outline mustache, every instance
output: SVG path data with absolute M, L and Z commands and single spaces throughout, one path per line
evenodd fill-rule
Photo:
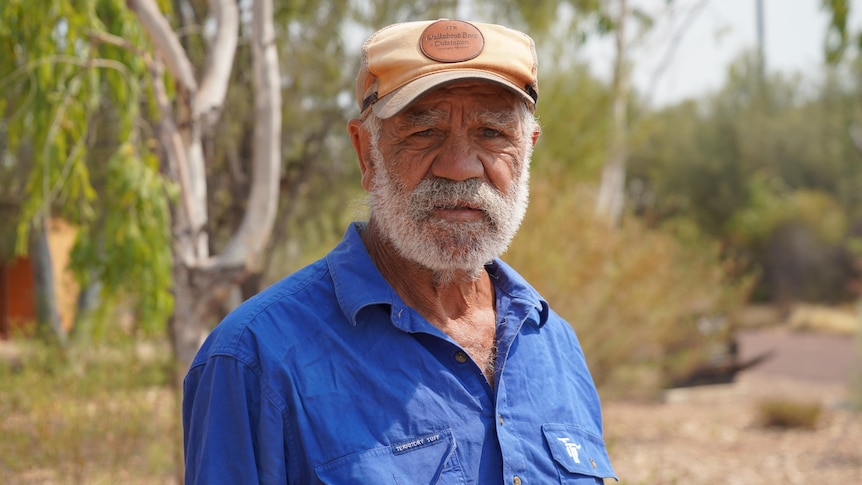
M 413 216 L 425 217 L 430 211 L 442 208 L 446 209 L 467 208 L 481 211 L 487 214 L 494 213 L 499 206 L 504 203 L 504 197 L 499 191 L 486 182 L 479 179 L 470 179 L 463 181 L 456 181 L 440 178 L 422 180 L 413 190 L 409 197 L 409 205 Z

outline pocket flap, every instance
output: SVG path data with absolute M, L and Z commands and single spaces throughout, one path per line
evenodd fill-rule
M 544 424 L 542 428 L 548 446 L 554 459 L 562 468 L 571 473 L 602 478 L 617 478 L 610 463 L 603 439 L 576 426 L 559 424 Z

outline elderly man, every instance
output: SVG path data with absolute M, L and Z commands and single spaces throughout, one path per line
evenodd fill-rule
M 498 259 L 512 239 L 527 209 L 529 160 L 540 131 L 533 114 L 538 96 L 536 49 L 528 35 L 497 25 L 442 20 L 397 24 L 376 32 L 364 43 L 356 90 L 361 115 L 347 124 L 371 207 L 369 222 L 352 224 L 341 243 L 321 260 L 280 281 L 231 313 L 211 334 L 188 371 L 183 408 L 187 483 L 325 483 L 334 484 L 461 483 L 494 484 L 603 483 L 604 477 L 615 477 L 603 442 L 599 399 L 574 332 L 515 271 Z

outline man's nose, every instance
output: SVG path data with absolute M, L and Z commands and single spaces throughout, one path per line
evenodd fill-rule
M 451 133 L 444 142 L 432 166 L 432 174 L 437 177 L 458 181 L 462 181 L 474 178 L 484 178 L 485 168 L 477 150 L 470 141 L 469 136 L 465 133 Z

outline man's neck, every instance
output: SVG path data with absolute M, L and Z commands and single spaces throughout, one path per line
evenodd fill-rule
M 460 318 L 472 309 L 494 306 L 494 290 L 487 272 L 482 267 L 473 271 L 457 270 L 445 274 L 431 270 L 404 258 L 380 231 L 374 222 L 368 224 L 362 232 L 361 237 L 371 258 L 384 277 L 406 303 L 418 311 L 433 323 L 442 320 Z
M 405 302 L 434 325 L 458 342 L 482 369 L 489 381 L 493 383 L 493 367 L 496 330 L 495 297 L 493 284 L 484 268 L 473 271 L 458 271 L 443 275 L 403 258 L 372 220 L 361 233 L 363 242 L 381 274 Z

